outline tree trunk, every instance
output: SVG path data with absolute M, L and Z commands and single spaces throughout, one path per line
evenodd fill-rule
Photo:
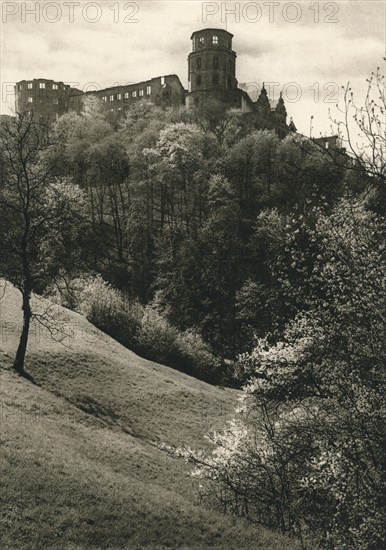
M 23 303 L 22 307 L 23 311 L 23 326 L 18 347 L 13 365 L 13 369 L 21 376 L 28 377 L 24 369 L 24 365 L 26 352 L 27 348 L 30 324 L 31 319 L 32 315 L 30 304 L 30 293 L 26 291 L 23 295 Z

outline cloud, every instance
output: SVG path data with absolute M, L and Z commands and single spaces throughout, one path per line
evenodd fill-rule
M 179 76 L 183 85 L 187 87 L 187 57 L 191 49 L 190 36 L 193 31 L 205 27 L 225 27 L 225 22 L 221 20 L 221 3 L 217 3 L 218 13 L 204 24 L 202 16 L 203 3 L 199 1 L 183 2 L 176 1 L 138 2 L 139 11 L 133 14 L 129 2 L 99 2 L 101 19 L 95 23 L 86 20 L 82 11 L 83 4 L 74 10 L 74 22 L 69 22 L 68 11 L 63 11 L 63 17 L 56 23 L 49 23 L 41 17 L 39 22 L 30 15 L 23 24 L 20 11 L 2 25 L 2 82 L 13 82 L 24 79 L 44 77 L 77 83 L 81 86 L 93 81 L 104 87 L 117 83 L 135 82 L 164 74 L 175 73 Z M 328 128 L 328 105 L 314 102 L 315 88 L 311 88 L 316 82 L 322 91 L 325 84 L 335 82 L 340 85 L 354 79 L 359 88 L 373 68 L 378 64 L 384 51 L 385 35 L 384 22 L 385 2 L 351 0 L 338 3 L 337 23 L 324 22 L 329 13 L 324 8 L 329 3 L 301 2 L 301 19 L 295 23 L 286 22 L 282 10 L 278 10 L 274 21 L 270 24 L 266 7 L 259 22 L 251 22 L 241 17 L 239 24 L 229 15 L 227 19 L 227 29 L 234 34 L 233 44 L 237 54 L 237 77 L 240 82 L 279 82 L 281 86 L 294 81 L 302 88 L 302 102 L 287 105 L 287 109 L 295 117 L 300 129 L 308 131 L 310 114 L 317 112 L 320 125 Z M 7 112 L 12 102 L 9 98 L 3 99 L 1 112 Z M 315 21 L 315 4 L 319 5 L 319 22 Z M 226 7 L 234 7 L 235 3 L 231 1 Z M 40 2 L 41 11 L 47 2 Z M 90 9 L 89 18 L 94 14 Z M 244 4 L 240 2 L 241 11 Z M 130 22 L 135 18 L 137 23 Z

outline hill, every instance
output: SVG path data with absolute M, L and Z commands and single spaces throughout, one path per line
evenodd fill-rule
M 162 445 L 203 447 L 207 444 L 202 436 L 210 429 L 222 426 L 225 418 L 231 414 L 238 395 L 236 391 L 214 387 L 164 366 L 140 358 L 88 323 L 82 316 L 62 308 L 55 308 L 63 329 L 69 336 L 59 343 L 58 333 L 53 335 L 36 323 L 32 327 L 26 367 L 36 383 L 18 378 L 10 369 L 17 343 L 21 317 L 19 293 L 10 285 L 6 285 L 5 294 L 0 302 L 1 416 L 1 546 L 2 550 L 29 549 L 176 549 L 197 550 L 206 548 L 275 550 L 294 547 L 290 541 L 262 528 L 252 526 L 243 520 L 205 509 L 198 501 L 193 481 L 189 475 L 190 466 L 164 451 Z M 35 298 L 35 306 L 43 315 L 49 303 Z

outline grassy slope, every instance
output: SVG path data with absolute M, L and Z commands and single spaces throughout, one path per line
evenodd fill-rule
M 252 527 L 242 520 L 223 516 L 199 506 L 187 465 L 182 460 L 173 458 L 159 447 L 162 442 L 177 446 L 189 445 L 199 448 L 205 446 L 204 433 L 210 428 L 220 427 L 227 415 L 231 414 L 238 392 L 216 388 L 161 365 L 140 358 L 90 325 L 81 316 L 65 310 L 60 310 L 65 317 L 66 330 L 73 330 L 73 339 L 66 339 L 66 348 L 35 326 L 32 331 L 28 354 L 27 370 L 33 375 L 36 385 L 18 378 L 9 369 L 16 348 L 20 315 L 20 300 L 17 292 L 9 285 L 0 305 L 1 340 L 0 344 L 1 376 L 1 549 L 139 549 L 143 548 L 162 549 L 272 549 L 291 548 L 289 541 L 258 527 Z

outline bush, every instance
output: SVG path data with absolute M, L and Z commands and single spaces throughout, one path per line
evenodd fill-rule
M 63 281 L 61 285 L 57 285 L 55 292 L 51 294 L 50 298 L 64 306 L 74 310 L 83 315 L 98 328 L 105 332 L 124 345 L 135 347 L 137 334 L 143 314 L 143 307 L 136 301 L 129 301 L 122 292 L 114 288 L 99 275 L 95 276 L 84 276 L 68 281 Z
M 149 359 L 156 360 L 166 363 L 174 362 L 178 354 L 178 342 L 177 344 L 178 333 L 177 329 L 170 324 L 159 312 L 150 306 L 147 306 L 144 310 L 144 314 L 142 318 L 137 336 L 137 342 L 139 347 Z
M 215 446 L 212 454 L 186 452 L 186 456 L 198 464 L 195 474 L 199 477 L 207 498 L 215 500 L 222 508 L 297 536 L 310 548 L 326 548 L 340 550 L 377 550 L 386 547 L 386 484 L 385 439 L 386 398 L 384 390 L 386 379 L 386 246 L 386 221 L 366 209 L 362 202 L 343 201 L 329 214 L 314 209 L 315 218 L 313 226 L 303 228 L 309 232 L 311 245 L 306 255 L 310 259 L 312 248 L 317 244 L 318 250 L 312 270 L 302 272 L 300 283 L 307 292 L 304 302 L 308 307 L 287 324 L 282 339 L 272 344 L 267 338 L 258 339 L 255 349 L 241 357 L 242 369 L 249 379 L 243 390 L 241 402 L 233 420 L 221 432 L 213 436 Z M 303 257 L 294 243 L 291 269 L 303 269 Z M 283 264 L 283 273 L 289 268 Z
M 143 306 L 137 301 L 129 301 L 124 293 L 115 289 L 98 275 L 80 277 L 69 281 L 65 279 L 49 292 L 51 300 L 80 313 L 97 327 L 124 345 L 131 348 L 144 357 L 162 363 L 209 382 L 220 382 L 220 367 L 219 362 L 211 352 L 208 345 L 204 342 L 200 334 L 192 329 L 180 333 L 154 305 Z
M 145 356 L 151 359 L 159 361 L 176 368 L 188 374 L 213 382 L 219 380 L 219 362 L 213 355 L 208 346 L 197 332 L 191 329 L 180 333 L 162 314 L 153 307 L 149 305 L 145 309 L 141 322 L 140 329 L 137 338 L 138 347 Z
M 220 371 L 220 361 L 213 355 L 208 346 L 203 340 L 200 334 L 192 329 L 179 333 L 177 340 L 180 356 L 180 362 L 184 367 L 184 371 L 211 382 L 219 382 L 221 374 Z

